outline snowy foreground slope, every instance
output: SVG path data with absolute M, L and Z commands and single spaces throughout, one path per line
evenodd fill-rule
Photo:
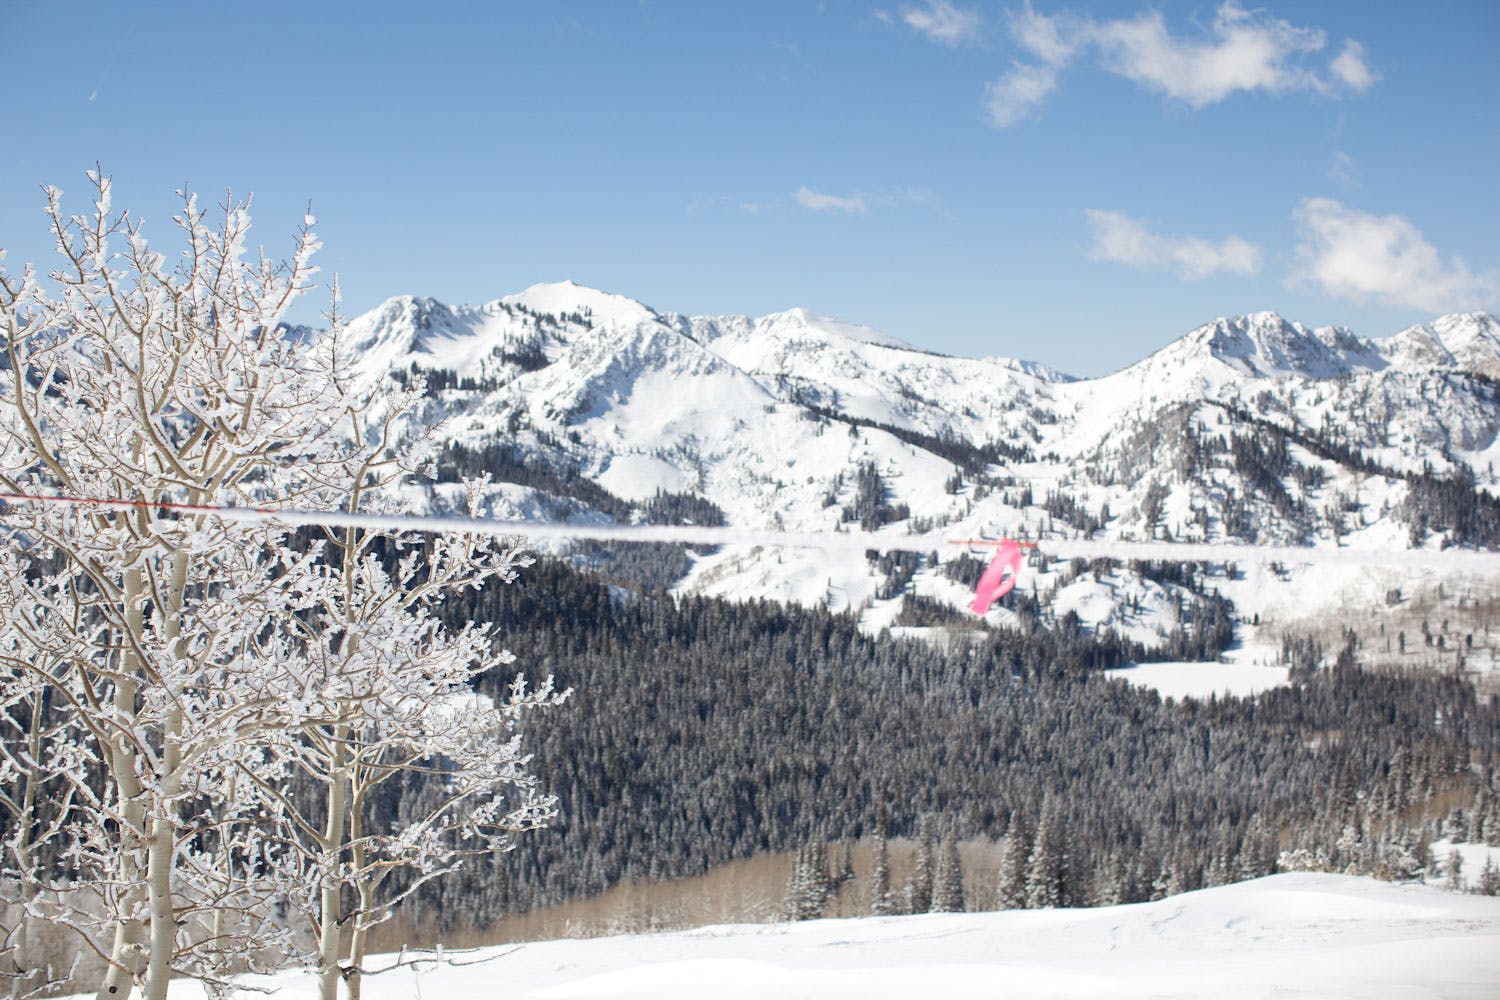
M 527 943 L 476 966 L 392 972 L 365 981 L 367 1000 L 531 998 L 780 998 L 1141 997 L 1493 998 L 1500 995 L 1500 899 L 1457 894 L 1421 885 L 1396 885 L 1342 875 L 1284 874 L 1140 904 L 1093 909 L 1029 911 L 816 921 L 798 924 L 717 926 L 670 934 Z M 273 983 L 287 1000 L 315 995 L 311 977 L 283 976 Z M 174 999 L 196 995 L 196 986 L 174 985 Z

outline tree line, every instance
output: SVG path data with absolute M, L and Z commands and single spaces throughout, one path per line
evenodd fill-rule
M 987 837 L 1015 845 L 1017 899 L 1061 905 L 1134 900 L 1272 871 L 1283 849 L 1321 850 L 1329 865 L 1347 861 L 1336 847 L 1347 826 L 1359 831 L 1363 860 L 1391 867 L 1432 835 L 1411 818 L 1439 793 L 1475 800 L 1493 779 L 1500 742 L 1500 708 L 1477 701 L 1471 684 L 1449 676 L 1395 676 L 1364 671 L 1353 649 L 1337 663 L 1256 698 L 1174 702 L 1101 675 L 1134 651 L 1074 626 L 1049 627 L 1035 612 L 949 649 L 861 633 L 853 616 L 773 604 L 651 594 L 630 599 L 562 563 L 547 561 L 527 572 L 516 586 L 458 595 L 443 608 L 453 622 L 475 617 L 501 622 L 507 644 L 524 652 L 531 672 L 549 672 L 576 691 L 573 703 L 532 735 L 537 775 L 559 796 L 561 814 L 553 830 L 528 839 L 477 878 L 426 885 L 409 902 L 409 914 L 442 925 L 481 925 L 511 913 L 597 893 L 622 880 L 695 876 L 724 861 L 874 835 L 877 814 L 891 835 L 921 838 L 924 820 L 959 838 Z M 1212 657 L 1218 650 L 1189 634 L 1166 637 L 1166 647 Z M 391 786 L 390 809 L 420 790 Z

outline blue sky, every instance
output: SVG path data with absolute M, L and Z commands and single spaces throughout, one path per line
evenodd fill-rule
M 1133 361 L 1214 316 L 1272 309 L 1309 324 L 1344 323 L 1371 337 L 1456 309 L 1500 309 L 1500 4 L 1275 3 L 1262 7 L 1216 3 L 684 2 L 513 4 L 33 3 L 0 3 L 0 83 L 9 98 L 0 156 L 0 239 L 10 269 L 49 256 L 39 185 L 63 187 L 66 208 L 87 210 L 85 171 L 99 161 L 158 248 L 171 246 L 172 191 L 186 183 L 207 199 L 254 191 L 258 234 L 271 251 L 284 252 L 309 200 L 319 220 L 324 278 L 338 271 L 350 314 L 401 292 L 476 303 L 543 281 L 572 278 L 679 312 L 760 314 L 796 305 L 875 326 L 925 348 L 956 354 L 1031 357 L 1080 374 L 1099 374 Z M 296 318 L 313 321 L 322 301 L 307 300 Z

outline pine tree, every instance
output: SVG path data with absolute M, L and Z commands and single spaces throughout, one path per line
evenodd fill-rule
M 1151 884 L 1151 900 L 1159 900 L 1174 894 L 1180 890 L 1179 879 L 1175 863 L 1164 858 L 1162 864 Z
M 1063 880 L 1066 858 L 1058 825 L 1051 811 L 1044 813 L 1027 865 L 1026 884 L 1027 907 L 1032 908 L 1049 908 L 1064 905 Z
M 871 915 L 882 916 L 893 914 L 896 908 L 891 892 L 889 860 L 883 810 L 875 831 L 874 857 L 872 876 L 872 892 Z
M 829 883 L 826 845 L 820 842 L 808 842 L 799 849 L 788 882 L 783 909 L 788 919 L 801 921 L 822 917 L 829 899 Z
M 1112 906 L 1125 902 L 1127 894 L 1125 867 L 1118 852 L 1109 852 L 1094 872 L 1090 897 L 1090 904 L 1100 906 Z
M 931 908 L 934 878 L 933 867 L 933 844 L 929 819 L 924 818 L 921 823 L 919 837 L 911 874 L 906 888 L 907 912 L 915 914 L 929 912 Z
M 1456 892 L 1463 892 L 1466 884 L 1462 873 L 1463 857 L 1456 847 L 1449 852 L 1444 864 L 1447 888 Z
M 1480 789 L 1473 806 L 1467 813 L 1463 839 L 1472 843 L 1482 842 L 1484 823 L 1489 804 L 1486 789 Z
M 966 908 L 964 895 L 961 863 L 955 838 L 951 833 L 943 843 L 938 859 L 931 906 L 932 912 L 949 913 L 964 912 Z
M 1493 853 L 1489 853 L 1486 857 L 1486 862 L 1482 869 L 1476 886 L 1475 891 L 1483 895 L 1490 896 L 1500 895 L 1500 867 L 1497 867 Z
M 1270 874 L 1274 870 L 1277 853 L 1275 839 L 1271 834 L 1263 817 L 1258 812 L 1252 818 L 1241 844 L 1237 861 L 1236 880 L 1248 880 Z
M 999 909 L 1019 909 L 1027 906 L 1026 887 L 1027 863 L 1031 848 L 1030 836 L 1023 823 L 1018 818 L 1012 821 L 1011 828 L 1004 841 L 999 869 L 996 904 Z
M 1479 839 L 1485 844 L 1493 846 L 1500 846 L 1500 795 L 1494 795 L 1489 798 L 1489 803 L 1482 826 L 1482 835 Z

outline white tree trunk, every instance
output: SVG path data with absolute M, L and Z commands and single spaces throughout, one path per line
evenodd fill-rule
M 119 795 L 120 825 L 119 882 L 126 887 L 119 909 L 135 915 L 147 901 L 144 889 L 146 812 L 136 753 L 123 733 L 118 731 L 110 742 L 108 768 Z M 140 569 L 125 574 L 124 607 L 126 636 L 122 636 L 120 675 L 115 684 L 114 711 L 121 724 L 136 717 L 138 657 L 132 646 L 132 638 L 140 636 L 145 586 Z M 147 940 L 147 923 L 138 916 L 128 916 L 117 923 L 106 973 L 96 995 L 98 1000 L 123 1000 L 144 970 L 142 961 Z
M 343 954 L 343 915 L 341 905 L 342 882 L 337 871 L 325 873 L 320 895 L 319 944 L 319 1000 L 337 1000 Z M 349 735 L 347 726 L 335 729 L 333 760 L 334 766 L 329 773 L 328 810 L 322 845 L 325 857 L 337 865 L 344 842 L 348 806 L 347 795 L 347 770 L 344 747 Z

